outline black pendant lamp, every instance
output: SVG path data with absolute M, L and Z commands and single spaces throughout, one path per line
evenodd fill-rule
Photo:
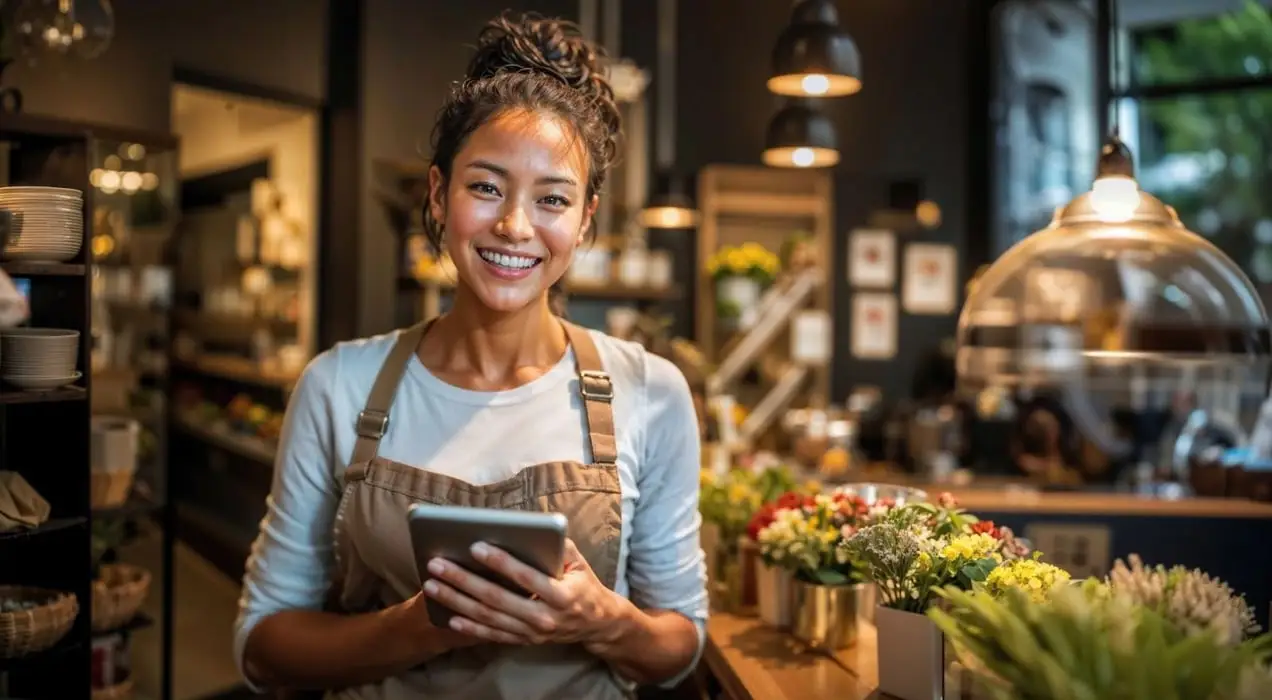
M 657 65 L 654 80 L 656 89 L 655 152 L 656 172 L 649 200 L 636 219 L 644 228 L 661 229 L 687 229 L 697 227 L 698 213 L 695 208 L 689 180 L 675 173 L 675 100 L 676 8 L 675 0 L 658 0 Z
M 839 154 L 834 126 L 829 117 L 814 108 L 809 100 L 792 99 L 773 118 L 768 125 L 762 161 L 770 167 L 803 168 L 831 167 L 839 163 Z
M 854 94 L 862 89 L 860 56 L 854 40 L 839 27 L 837 10 L 831 0 L 801 0 L 794 7 L 789 25 L 781 34 L 773 51 L 773 72 L 767 83 L 768 89 L 775 94 L 796 97 L 836 97 Z

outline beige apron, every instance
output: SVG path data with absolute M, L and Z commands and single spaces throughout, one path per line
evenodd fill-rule
M 398 385 L 427 327 L 425 323 L 403 331 L 380 371 L 357 423 L 358 434 L 333 529 L 336 558 L 332 595 L 340 610 L 351 613 L 368 612 L 399 603 L 421 591 L 421 581 L 410 545 L 406 515 L 410 505 L 419 503 L 561 512 L 569 518 L 568 534 L 600 579 L 613 590 L 616 581 L 621 533 L 621 493 L 612 407 L 613 388 L 589 332 L 568 323 L 563 325 L 575 355 L 593 463 L 555 462 L 534 465 L 501 482 L 480 486 L 377 456 L 378 444 L 389 424 L 389 412 Z M 630 697 L 606 664 L 577 645 L 517 646 L 486 644 L 453 651 L 435 658 L 419 668 L 376 684 L 334 691 L 328 697 L 386 700 L 563 700 L 571 698 L 605 700 Z

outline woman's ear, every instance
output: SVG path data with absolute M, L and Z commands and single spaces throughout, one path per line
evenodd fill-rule
M 445 201 L 446 179 L 436 165 L 430 167 L 428 174 L 428 182 L 429 190 L 428 201 L 429 213 L 436 222 L 440 223 L 445 221 Z
M 599 196 L 594 194 L 585 208 L 581 224 L 576 242 L 576 245 L 582 245 L 586 238 L 586 235 L 593 221 L 595 213 L 599 203 Z

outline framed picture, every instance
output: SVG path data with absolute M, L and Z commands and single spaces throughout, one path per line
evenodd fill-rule
M 897 353 L 897 304 L 896 295 L 889 293 L 858 293 L 853 297 L 851 335 L 852 356 L 862 359 L 892 359 Z
M 902 290 L 902 306 L 908 314 L 949 314 L 955 311 L 957 303 L 957 251 L 952 245 L 917 243 L 907 246 L 905 251 Z
M 878 229 L 857 229 L 850 234 L 848 269 L 849 281 L 854 287 L 865 288 L 891 288 L 895 286 L 896 278 L 896 239 L 893 231 Z

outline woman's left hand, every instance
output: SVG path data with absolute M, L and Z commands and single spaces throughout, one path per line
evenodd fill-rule
M 529 598 L 468 572 L 445 559 L 432 559 L 427 568 L 434 578 L 425 584 L 424 593 L 457 613 L 449 625 L 457 631 L 494 642 L 509 644 L 580 643 L 587 645 L 603 644 L 612 640 L 629 603 L 604 585 L 597 577 L 572 541 L 566 539 L 564 573 L 560 579 L 545 575 L 502 550 L 485 543 L 478 543 L 471 548 L 474 558 L 493 571 L 520 585 L 534 596 Z

